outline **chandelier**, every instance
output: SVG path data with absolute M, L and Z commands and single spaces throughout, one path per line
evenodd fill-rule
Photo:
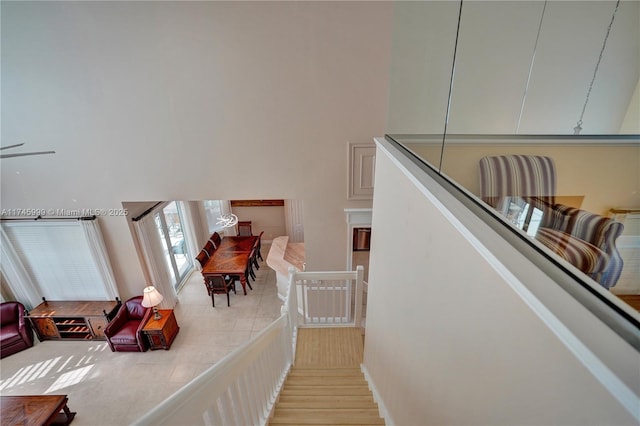
M 223 228 L 227 228 L 232 227 L 236 225 L 238 221 L 238 217 L 234 214 L 230 213 L 231 214 L 225 214 L 220 217 L 218 217 L 218 222 L 217 220 L 216 224 L 222 226 Z

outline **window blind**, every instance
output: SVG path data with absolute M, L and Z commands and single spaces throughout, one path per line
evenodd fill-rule
M 2 225 L 8 238 L 25 269 L 37 287 L 36 291 L 49 300 L 110 300 L 109 293 L 97 266 L 91 255 L 89 244 L 78 221 L 61 222 L 24 222 L 8 223 Z

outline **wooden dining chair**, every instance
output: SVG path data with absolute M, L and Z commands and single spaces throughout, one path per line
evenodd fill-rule
M 256 262 L 255 257 L 255 246 L 251 251 L 248 260 L 245 275 L 250 276 L 255 282 L 256 278 L 255 272 L 253 268 Z M 248 277 L 247 280 L 248 282 Z
M 251 278 L 255 279 L 255 274 L 251 266 L 252 264 L 252 256 L 250 255 L 245 266 L 245 274 L 246 283 L 251 291 L 253 289 L 251 285 Z M 235 281 L 236 280 L 240 281 L 241 279 L 239 275 L 230 275 L 230 277 Z
M 211 236 L 209 240 L 210 241 L 211 241 L 214 246 L 214 248 L 216 248 L 220 246 L 222 239 L 218 232 L 214 232 Z
M 204 250 L 206 251 L 210 258 L 212 256 L 215 251 L 217 246 L 210 240 L 208 240 L 203 249 Z
M 212 303 L 212 307 L 216 307 L 215 306 L 214 294 L 227 294 L 227 303 L 230 307 L 230 299 L 229 294 L 232 289 L 235 295 L 236 293 L 235 280 L 229 276 L 225 276 L 218 274 L 216 275 L 212 275 L 207 277 L 205 284 L 207 288 L 208 293 L 211 297 Z
M 252 236 L 252 222 L 250 221 L 238 221 L 237 226 L 237 236 Z
M 261 254 L 261 239 L 264 233 L 264 231 L 260 232 L 260 233 L 258 237 L 257 246 L 257 257 L 262 261 L 264 261 Z
M 209 253 L 204 249 L 202 249 L 195 259 L 198 261 L 201 267 L 202 269 L 210 257 Z
M 258 259 L 259 247 L 259 240 L 258 238 L 254 244 L 250 257 L 253 266 L 255 266 L 256 270 L 259 270 L 260 266 L 259 265 Z

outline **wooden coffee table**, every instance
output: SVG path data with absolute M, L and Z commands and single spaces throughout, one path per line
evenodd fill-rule
M 9 425 L 40 426 L 47 426 L 53 424 L 68 425 L 73 419 L 76 413 L 70 411 L 66 404 L 68 400 L 67 395 L 30 395 L 28 396 L 0 396 L 0 402 L 1 406 L 0 415 L 3 424 Z

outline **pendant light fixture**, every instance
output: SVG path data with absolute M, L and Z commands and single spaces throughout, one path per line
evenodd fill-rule
M 238 222 L 238 218 L 235 214 L 229 213 L 231 214 L 226 214 L 219 217 L 217 223 L 215 224 L 222 226 L 223 228 L 227 228 L 235 226 Z
M 620 0 L 617 0 L 615 8 L 612 15 L 611 20 L 608 26 L 601 50 L 595 67 L 592 79 L 589 86 L 583 108 L 576 126 L 573 128 L 574 132 L 574 135 L 579 135 L 582 130 L 583 118 L 587 105 L 589 101 L 589 97 L 593 87 L 596 77 L 599 66 L 603 55 L 610 32 L 615 18 L 616 13 L 620 4 Z

